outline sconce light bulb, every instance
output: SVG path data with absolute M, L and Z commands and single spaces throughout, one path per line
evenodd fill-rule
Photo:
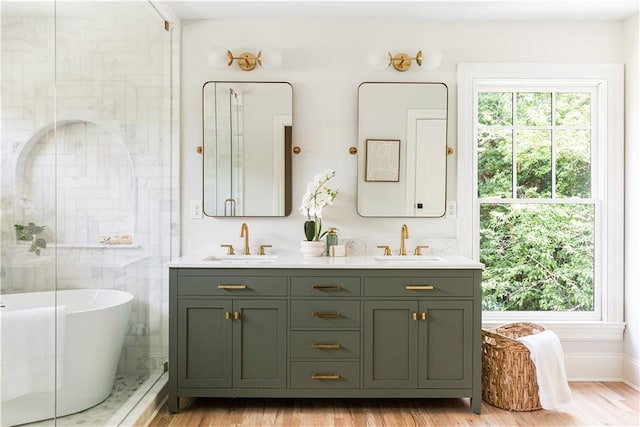
M 223 69 L 228 67 L 227 58 L 227 50 L 223 48 L 219 47 L 214 47 L 210 49 L 208 56 L 208 63 L 213 67 L 217 69 Z
M 426 69 L 435 69 L 441 64 L 442 58 L 442 54 L 440 50 L 436 49 L 426 49 L 422 51 L 423 56 L 422 63 L 422 67 Z
M 382 50 L 370 51 L 368 55 L 367 61 L 370 67 L 377 70 L 384 70 L 389 66 L 390 62 L 390 56 L 389 52 Z
M 263 68 L 268 69 L 278 69 L 282 65 L 283 59 L 283 55 L 281 50 L 273 48 L 269 48 L 267 49 L 262 49 L 261 62 Z

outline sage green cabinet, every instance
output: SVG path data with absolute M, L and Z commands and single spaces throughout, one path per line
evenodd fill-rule
M 179 301 L 178 318 L 178 359 L 186 362 L 178 365 L 178 386 L 200 388 L 284 388 L 286 384 L 286 301 L 282 300 L 258 301 L 254 300 L 206 300 L 187 299 Z
M 419 388 L 457 389 L 470 388 L 472 384 L 472 358 L 467 356 L 474 353 L 473 344 L 473 334 L 472 301 L 421 301 L 419 305 L 418 322 L 418 364 Z
M 264 301 L 250 300 L 234 300 L 233 305 L 234 310 L 233 319 L 233 387 L 266 389 L 285 388 L 286 384 L 287 361 L 286 346 L 287 339 L 286 316 L 286 300 L 268 300 Z
M 365 302 L 365 313 L 364 382 L 365 388 L 456 388 L 471 387 L 471 359 L 464 356 L 472 351 L 472 331 L 471 302 L 443 301 L 403 301 L 381 300 Z
M 364 368 L 364 388 L 417 388 L 417 354 L 418 348 L 417 341 L 418 323 L 411 318 L 418 310 L 418 301 L 403 301 L 382 300 L 378 301 L 365 301 L 365 310 Z
M 183 363 L 177 364 L 178 378 L 178 387 L 206 388 L 232 387 L 232 348 L 233 324 L 231 320 L 231 314 L 233 310 L 231 300 L 208 300 L 186 299 L 178 301 L 177 323 L 178 329 L 177 356 Z
M 283 268 L 171 268 L 169 294 L 169 411 L 178 412 L 179 396 L 236 397 L 329 397 L 340 398 L 363 397 L 449 397 L 470 398 L 472 412 L 480 413 L 481 396 L 481 269 L 429 269 Z

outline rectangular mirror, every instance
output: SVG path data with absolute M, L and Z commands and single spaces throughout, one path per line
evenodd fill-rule
M 448 87 L 442 83 L 362 83 L 359 88 L 358 109 L 358 173 L 357 209 L 360 216 L 383 217 L 442 217 L 446 212 Z
M 208 216 L 288 216 L 291 211 L 291 160 L 293 95 L 291 84 L 284 82 L 252 82 L 210 81 L 203 84 L 203 212 Z

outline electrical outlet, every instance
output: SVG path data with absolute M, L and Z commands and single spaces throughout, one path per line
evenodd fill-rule
M 203 217 L 202 206 L 202 202 L 199 200 L 191 200 L 190 205 L 190 218 L 193 219 L 202 219 Z
M 449 219 L 455 219 L 457 216 L 457 202 L 455 201 L 449 201 L 447 202 L 446 213 L 446 218 Z

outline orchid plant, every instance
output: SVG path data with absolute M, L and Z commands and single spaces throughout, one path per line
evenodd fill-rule
M 338 190 L 333 190 L 326 185 L 329 180 L 335 176 L 335 170 L 327 169 L 315 175 L 309 183 L 305 194 L 303 195 L 301 207 L 299 209 L 307 218 L 304 224 L 305 237 L 309 241 L 318 241 L 326 233 L 322 233 L 321 228 L 322 211 L 325 206 L 331 205 L 338 193 Z

